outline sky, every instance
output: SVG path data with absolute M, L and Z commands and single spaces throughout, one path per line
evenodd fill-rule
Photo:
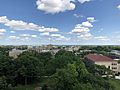
M 0 45 L 41 45 L 45 44 L 64 45 L 119 45 L 120 43 L 120 0 L 0 0 Z

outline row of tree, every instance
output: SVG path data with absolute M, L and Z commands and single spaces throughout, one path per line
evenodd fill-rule
M 113 88 L 111 84 L 105 79 L 95 74 L 93 74 L 97 72 L 102 73 L 102 72 L 101 68 L 97 68 L 97 71 L 94 70 L 94 68 L 87 68 L 86 63 L 82 62 L 84 61 L 78 57 L 72 52 L 64 51 L 65 50 L 60 50 L 54 57 L 50 52 L 44 53 L 38 53 L 34 51 L 29 52 L 25 52 L 20 55 L 19 56 L 17 59 L 14 59 L 5 54 L 1 53 L 0 54 L 0 90 L 10 90 L 10 88 L 11 88 L 18 85 L 18 84 L 25 85 L 35 83 L 36 81 L 40 82 L 39 81 L 46 77 L 49 79 L 49 82 L 45 83 L 43 86 L 42 90 L 113 90 Z

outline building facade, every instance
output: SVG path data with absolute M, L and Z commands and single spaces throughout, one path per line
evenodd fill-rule
M 11 51 L 9 51 L 9 56 L 15 58 L 16 58 L 21 54 L 27 50 L 18 50 L 14 49 Z
M 85 57 L 88 62 L 92 64 L 103 65 L 107 68 L 108 68 L 114 72 L 115 73 L 119 73 L 120 71 L 120 66 L 117 61 L 114 60 L 106 56 L 101 55 L 97 54 L 89 54 Z

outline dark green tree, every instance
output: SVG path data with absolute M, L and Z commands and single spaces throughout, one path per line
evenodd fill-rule
M 78 71 L 77 73 L 76 68 L 74 64 L 67 64 L 69 65 L 65 68 L 67 69 L 59 69 L 55 74 L 53 77 L 53 90 L 73 90 L 74 85 L 78 83 L 77 76 L 78 78 Z
M 0 77 L 0 90 L 11 90 L 11 85 L 7 83 L 6 77 L 4 76 L 2 77 Z
M 18 80 L 23 83 L 22 81 L 24 81 L 24 84 L 27 84 L 31 82 L 34 82 L 35 79 L 42 76 L 43 72 L 43 65 L 39 60 L 38 58 L 31 56 L 25 55 L 21 55 L 16 61 L 16 63 L 17 67 L 16 65 L 17 70 Z

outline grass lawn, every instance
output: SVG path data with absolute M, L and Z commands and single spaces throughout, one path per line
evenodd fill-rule
M 116 88 L 113 90 L 120 90 L 120 80 L 111 79 L 111 80 L 108 81 Z

